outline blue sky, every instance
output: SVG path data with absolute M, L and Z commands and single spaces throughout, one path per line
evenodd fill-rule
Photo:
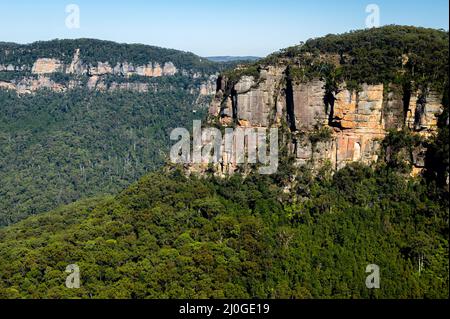
M 382 25 L 389 24 L 410 25 L 448 29 L 449 23 L 449 5 L 447 0 L 367 0 L 219 0 L 124 0 L 68 0 L 0 0 L 0 41 L 24 43 L 59 38 L 75 38 L 88 37 L 130 43 L 142 43 L 190 51 L 203 56 L 220 55 L 251 55 L 264 56 L 279 49 L 296 44 L 309 38 L 321 36 L 330 33 L 341 33 L 351 30 L 365 28 L 366 6 L 373 3 L 380 7 L 380 20 Z M 65 9 L 68 4 L 77 4 L 80 9 L 80 29 L 67 29 L 65 22 L 67 15 Z

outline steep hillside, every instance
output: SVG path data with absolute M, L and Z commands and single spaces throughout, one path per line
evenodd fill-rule
M 0 194 L 0 226 L 11 224 L 27 216 L 45 212 L 64 204 L 99 194 L 116 193 L 145 174 L 163 165 L 171 143 L 169 138 L 171 130 L 177 127 L 192 125 L 192 120 L 201 118 L 205 112 L 192 113 L 192 108 L 198 97 L 181 89 L 150 94 L 127 91 L 120 91 L 108 93 L 97 92 L 93 93 L 85 89 L 78 89 L 62 93 L 40 91 L 32 95 L 17 96 L 16 93 L 0 91 Z
M 244 180 L 237 175 L 228 180 L 186 178 L 179 172 L 151 174 L 116 197 L 79 202 L 50 213 L 31 218 L 0 231 L 0 297 L 9 298 L 302 298 L 448 298 L 448 199 L 445 194 L 419 180 L 406 181 L 400 174 L 388 169 L 374 169 L 353 165 L 342 170 L 332 178 L 326 173 L 314 179 L 304 173 L 298 189 L 305 197 L 301 202 L 289 203 L 294 194 L 285 194 L 274 178 L 253 176 Z M 365 287 L 366 266 L 377 263 L 381 270 L 381 289 L 370 290 Z M 81 289 L 65 289 L 66 267 L 75 263 L 80 269 Z

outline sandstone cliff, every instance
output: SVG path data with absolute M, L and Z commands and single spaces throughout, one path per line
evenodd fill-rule
M 84 86 L 91 90 L 105 91 L 126 90 L 141 92 L 151 92 L 157 90 L 157 85 L 149 81 L 155 78 L 172 77 L 179 75 L 196 80 L 193 86 L 199 96 L 213 96 L 215 92 L 215 83 L 218 75 L 207 72 L 199 72 L 195 70 L 176 66 L 174 62 L 168 61 L 163 63 L 149 61 L 145 64 L 139 65 L 125 60 L 112 64 L 108 61 L 99 61 L 95 63 L 88 63 L 83 60 L 83 52 L 76 47 L 70 60 L 65 62 L 60 59 L 47 57 L 39 57 L 31 64 L 0 64 L 0 74 L 6 75 L 7 79 L 0 78 L 0 89 L 11 90 L 15 91 L 19 94 L 27 94 L 35 92 L 41 89 L 47 89 L 57 92 Z M 5 52 L 0 52 L 6 56 Z
M 425 165 L 425 139 L 432 136 L 438 129 L 438 119 L 448 107 L 448 33 L 438 30 L 398 26 L 387 26 L 380 28 L 355 31 L 340 35 L 331 35 L 309 40 L 299 45 L 281 50 L 254 64 L 223 73 L 217 81 L 217 91 L 209 110 L 209 125 L 218 125 L 223 127 L 278 128 L 281 133 L 279 141 L 280 149 L 287 149 L 287 157 L 295 157 L 296 165 L 307 165 L 314 169 L 326 163 L 330 164 L 334 169 L 339 169 L 351 162 L 359 162 L 370 164 L 379 160 L 381 154 L 384 160 L 391 155 L 383 141 L 390 131 L 401 131 L 412 136 L 415 144 L 405 155 L 405 163 L 413 164 L 413 174 L 417 174 Z M 229 163 L 230 154 L 224 154 L 214 170 L 220 175 L 241 170 L 234 159 Z M 190 166 L 190 170 L 203 172 L 206 167 Z
M 223 76 L 219 78 L 216 96 L 209 109 L 209 122 L 219 122 L 222 126 L 259 127 L 267 128 L 274 127 L 282 128 L 286 124 L 285 138 L 290 154 L 295 155 L 297 164 L 317 166 L 329 161 L 336 170 L 355 160 L 368 164 L 378 160 L 380 143 L 390 129 L 399 130 L 408 127 L 419 135 L 428 136 L 436 130 L 437 118 L 443 110 L 442 97 L 439 93 L 429 90 L 425 92 L 421 90 L 410 92 L 392 84 L 387 85 L 381 84 L 369 85 L 362 82 L 357 90 L 348 90 L 343 82 L 335 92 L 327 92 L 325 80 L 318 78 L 302 83 L 296 83 L 290 80 L 288 74 L 288 65 L 261 66 L 258 76 L 243 76 L 235 83 Z M 232 163 L 228 165 L 216 165 L 219 173 L 229 173 L 235 171 L 238 166 Z M 330 131 L 330 136 L 314 138 L 323 127 Z M 420 169 L 423 165 L 423 158 L 414 158 L 414 165 Z

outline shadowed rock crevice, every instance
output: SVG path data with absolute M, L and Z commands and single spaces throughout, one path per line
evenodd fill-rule
M 421 94 L 418 98 L 416 106 L 416 108 L 414 116 L 414 130 L 419 131 L 423 129 L 422 125 L 422 121 L 425 111 L 427 100 L 425 94 Z
M 404 28 L 393 27 L 380 30 L 383 41 L 370 43 L 367 39 L 373 38 L 372 31 L 362 31 L 343 36 L 353 44 L 347 46 L 336 36 L 313 40 L 307 44 L 286 49 L 248 67 L 240 66 L 233 71 L 223 74 L 228 84 L 226 94 L 222 94 L 220 86 L 212 106 L 222 105 L 228 114 L 219 121 L 225 126 L 234 125 L 247 128 L 282 129 L 281 146 L 290 151 L 289 156 L 295 157 L 295 165 L 305 165 L 314 169 L 326 164 L 339 169 L 354 161 L 370 165 L 380 159 L 380 143 L 388 134 L 406 128 L 423 139 L 433 135 L 438 127 L 438 117 L 443 111 L 442 90 L 446 77 L 444 73 L 439 74 L 434 62 L 421 68 L 435 71 L 425 74 L 409 68 L 410 64 L 427 62 L 422 49 L 415 49 L 414 54 L 403 54 L 404 47 L 396 42 L 395 32 L 404 33 Z M 414 35 L 408 39 L 408 48 L 418 48 L 417 44 L 423 42 L 421 31 L 406 29 Z M 385 52 L 390 56 L 382 60 L 371 59 L 370 55 L 374 50 L 373 46 L 380 46 L 375 52 Z M 415 168 L 414 174 L 418 174 L 423 166 L 417 158 L 414 162 Z M 211 115 L 218 116 L 217 107 L 212 107 Z M 434 34 L 434 38 L 449 38 L 443 34 Z M 444 69 L 446 64 L 443 57 L 439 72 Z M 231 166 L 225 173 L 231 173 L 237 169 Z M 443 40 L 439 50 L 446 53 Z M 430 43 L 434 43 L 435 39 L 430 39 Z M 317 141 L 313 146 L 311 140 Z
M 403 104 L 403 116 L 404 116 L 403 120 L 403 124 L 406 125 L 407 117 L 411 101 L 411 97 L 412 93 L 411 83 L 407 82 L 409 83 L 404 84 L 403 87 L 403 99 L 402 97 Z
M 328 114 L 328 124 L 329 126 L 333 126 L 334 112 L 335 100 L 336 100 L 334 95 L 332 92 L 328 91 L 325 94 L 324 98 L 325 110 L 326 114 Z
M 233 88 L 231 91 L 232 110 L 232 118 L 234 122 L 237 122 L 238 118 L 238 96 L 237 91 Z
M 285 96 L 286 94 L 286 104 L 287 122 L 289 127 L 291 131 L 295 131 L 297 130 L 296 125 L 295 113 L 294 108 L 295 108 L 294 101 L 294 96 L 292 80 L 290 80 L 288 75 L 288 77 L 286 81 Z

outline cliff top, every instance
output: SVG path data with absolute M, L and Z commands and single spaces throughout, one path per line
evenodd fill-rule
M 394 83 L 403 84 L 412 82 L 419 86 L 431 86 L 441 91 L 448 82 L 448 70 L 449 36 L 448 31 L 407 26 L 399 26 L 391 25 L 379 28 L 360 30 L 338 35 L 328 35 L 324 37 L 312 39 L 298 45 L 283 49 L 245 68 L 240 68 L 227 73 L 227 77 L 236 79 L 243 75 L 256 76 L 258 68 L 273 65 L 286 65 L 290 67 L 289 71 L 292 78 L 298 81 L 302 82 L 316 78 L 326 79 L 330 86 L 337 82 L 347 82 L 348 87 L 353 87 L 360 83 L 376 84 L 381 83 Z
M 21 44 L 0 42 L 0 65 L 23 65 L 31 67 L 37 58 L 48 58 L 57 59 L 66 64 L 70 63 L 77 49 L 80 49 L 80 53 L 82 58 L 85 63 L 94 65 L 100 62 L 108 62 L 113 66 L 119 63 L 126 61 L 135 65 L 144 65 L 150 62 L 154 62 L 162 64 L 169 62 L 173 63 L 179 68 L 209 73 L 221 71 L 227 65 L 223 63 L 217 63 L 188 52 L 140 44 L 123 44 L 110 41 L 92 39 L 58 40 L 40 41 L 29 44 Z

